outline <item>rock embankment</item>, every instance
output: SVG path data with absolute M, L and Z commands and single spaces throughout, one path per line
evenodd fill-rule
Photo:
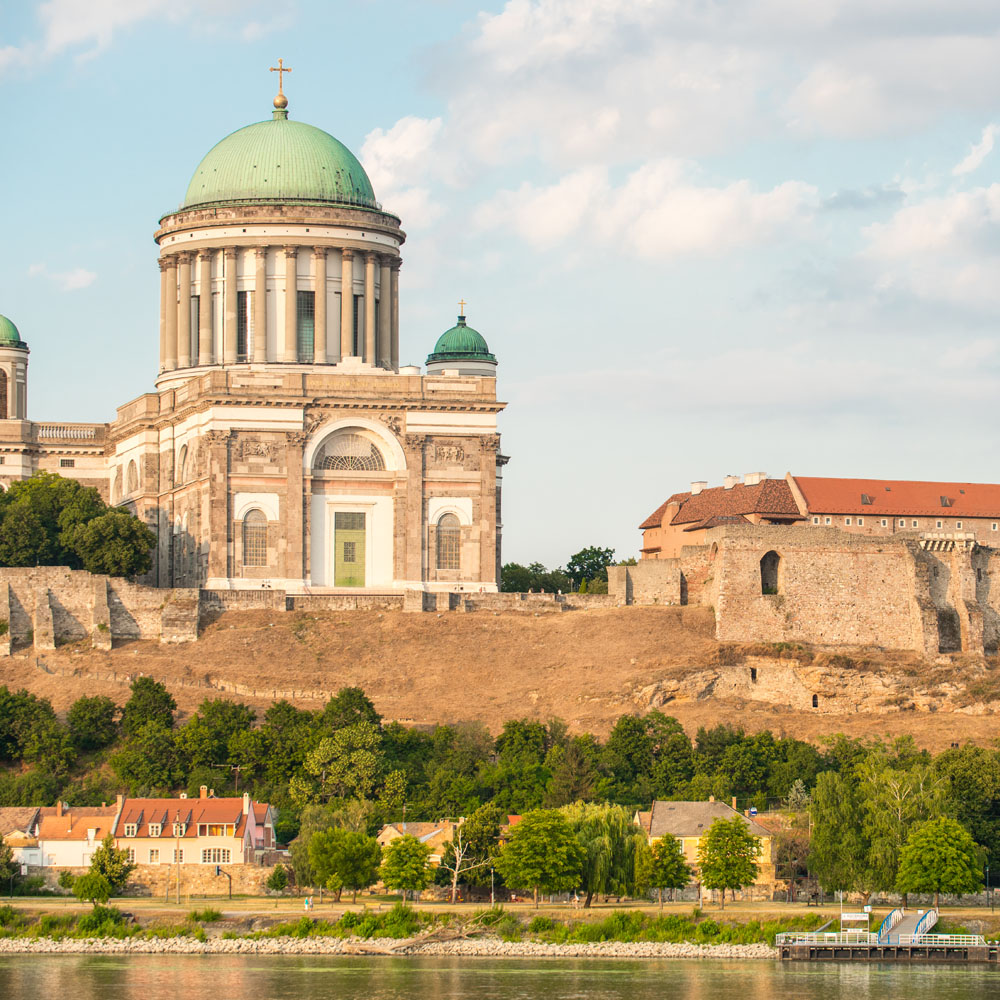
M 776 950 L 765 944 L 735 945 L 701 945 L 685 943 L 615 942 L 548 944 L 537 942 L 506 942 L 495 938 L 467 939 L 438 942 L 345 939 L 330 937 L 293 938 L 289 937 L 216 939 L 200 942 L 189 937 L 159 939 L 131 938 L 78 939 L 0 938 L 0 954 L 200 954 L 309 955 L 386 955 L 539 958 L 595 958 L 628 959 L 650 958 L 771 959 L 776 957 Z

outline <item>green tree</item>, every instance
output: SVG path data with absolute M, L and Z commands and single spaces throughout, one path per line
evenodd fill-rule
M 554 810 L 537 810 L 527 813 L 512 829 L 508 840 L 496 859 L 496 867 L 508 886 L 514 888 L 532 888 L 536 909 L 540 891 L 551 893 L 565 891 L 580 887 L 586 855 L 565 816 Z
M 72 891 L 81 902 L 88 901 L 92 903 L 95 908 L 99 905 L 106 904 L 110 897 L 114 894 L 112 885 L 104 875 L 92 870 L 74 879 Z
M 607 581 L 607 568 L 613 561 L 614 549 L 589 546 L 574 554 L 567 563 L 566 571 L 577 588 L 585 580 L 596 580 Z
M 338 902 L 341 889 L 347 889 L 353 892 L 352 902 L 356 902 L 357 891 L 371 885 L 376 881 L 381 857 L 381 849 L 375 838 L 360 832 L 354 832 L 336 828 L 316 832 L 309 841 L 309 856 L 313 872 L 322 885 L 336 885 Z
M 376 727 L 380 726 L 381 718 L 371 701 L 359 687 L 343 687 L 325 705 L 322 715 L 322 722 L 325 728 L 335 731 L 363 722 L 369 723 Z
M 129 854 L 127 850 L 115 847 L 113 836 L 109 833 L 92 855 L 90 869 L 90 874 L 103 877 L 110 887 L 112 894 L 119 895 L 124 888 L 130 874 L 136 866 L 129 861 Z
M 321 831 L 334 827 L 345 830 L 363 832 L 367 830 L 372 814 L 372 805 L 368 802 L 354 801 L 338 805 L 322 804 L 312 804 L 304 806 L 300 816 L 298 834 L 289 846 L 295 878 L 297 885 L 320 886 L 325 884 L 313 870 L 310 859 L 309 848 L 312 837 Z
M 126 736 L 131 736 L 148 722 L 155 722 L 168 729 L 173 728 L 176 703 L 163 684 L 146 676 L 135 678 L 131 685 L 131 694 L 123 709 L 120 724 L 121 731 Z
M 758 875 L 757 859 L 761 853 L 760 839 L 752 834 L 744 820 L 739 816 L 735 816 L 730 820 L 716 819 L 700 839 L 698 851 L 698 860 L 701 882 L 708 888 L 720 891 L 722 905 L 724 909 L 726 888 L 733 892 L 753 883 Z
M 384 756 L 381 733 L 377 726 L 368 721 L 361 721 L 334 732 L 332 736 L 324 738 L 305 758 L 305 771 L 313 778 L 313 786 L 298 785 L 300 795 L 307 795 L 324 800 L 331 796 L 370 799 L 378 785 L 384 769 Z
M 863 828 L 871 844 L 869 858 L 873 889 L 882 890 L 891 889 L 896 883 L 900 854 L 910 831 L 918 823 L 942 814 L 946 807 L 948 782 L 928 764 L 914 763 L 907 767 L 888 766 L 882 757 L 873 754 L 860 769 L 860 791 L 863 810 Z
M 983 852 L 966 829 L 954 819 L 939 818 L 919 824 L 910 833 L 901 854 L 896 889 L 902 893 L 934 893 L 934 907 L 939 910 L 940 893 L 961 894 L 977 892 L 983 885 L 982 872 Z
M 156 535 L 138 518 L 125 509 L 110 509 L 83 524 L 78 524 L 68 536 L 69 545 L 84 569 L 91 573 L 122 577 L 134 577 L 149 571 L 152 565 L 152 552 L 156 545 Z
M 430 847 L 410 835 L 404 835 L 391 841 L 384 849 L 382 861 L 377 873 L 388 888 L 401 890 L 406 898 L 407 892 L 419 891 L 427 887 L 433 879 L 433 872 L 429 864 Z
M 809 852 L 809 866 L 823 887 L 832 891 L 856 890 L 868 882 L 866 876 L 870 845 L 862 825 L 862 806 L 856 785 L 849 777 L 830 770 L 819 775 L 810 802 L 812 829 Z
M 685 858 L 681 841 L 672 835 L 667 833 L 653 843 L 651 850 L 652 854 L 648 879 L 649 886 L 658 890 L 659 908 L 663 909 L 663 890 L 668 889 L 672 891 L 686 887 L 692 879 L 692 871 Z
M 546 790 L 544 802 L 545 806 L 555 808 L 577 801 L 588 801 L 594 799 L 601 779 L 599 768 L 600 749 L 590 735 L 573 737 L 564 747 L 560 746 L 554 747 L 547 756 L 546 763 L 551 775 Z
M 175 786 L 181 776 L 174 733 L 157 721 L 148 721 L 124 741 L 111 756 L 109 762 L 121 781 L 127 785 L 132 793 L 170 790 Z
M 265 887 L 269 890 L 277 892 L 282 892 L 288 887 L 288 875 L 287 870 L 283 864 L 277 863 L 274 867 L 271 873 L 268 877 L 265 883 Z
M 11 879 L 17 876 L 20 872 L 20 866 L 13 857 L 13 851 L 9 844 L 0 839 L 0 885 L 8 885 Z
M 577 802 L 561 810 L 579 842 L 583 855 L 580 883 L 586 895 L 584 908 L 589 908 L 595 894 L 632 895 L 635 890 L 636 856 L 645 840 L 645 834 L 633 822 L 631 810 L 625 807 Z
M 953 805 L 955 818 L 969 831 L 975 841 L 986 849 L 991 864 L 1000 867 L 996 860 L 1000 855 L 1000 750 L 967 745 L 963 747 L 946 750 L 935 759 L 934 766 L 937 772 L 947 779 L 949 786 L 949 797 Z
M 68 711 L 67 721 L 72 741 L 80 750 L 93 750 L 100 749 L 113 743 L 117 737 L 118 729 L 115 719 L 118 709 L 114 702 L 106 696 L 84 696 L 76 700 Z
M 229 765 L 233 763 L 231 748 L 237 741 L 237 737 L 241 737 L 251 731 L 256 718 L 255 712 L 247 705 L 224 699 L 207 699 L 201 703 L 198 710 L 177 734 L 178 748 L 187 761 L 189 767 Z

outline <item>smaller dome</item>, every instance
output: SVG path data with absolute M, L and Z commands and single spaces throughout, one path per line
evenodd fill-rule
M 13 322 L 6 317 L 0 314 L 0 346 L 17 347 L 27 347 L 27 345 L 20 337 L 19 331 Z
M 464 315 L 459 315 L 457 324 L 441 335 L 436 343 L 433 351 L 427 358 L 428 365 L 438 362 L 453 361 L 480 361 L 496 363 L 496 359 L 489 349 L 484 337 L 476 330 L 468 326 Z

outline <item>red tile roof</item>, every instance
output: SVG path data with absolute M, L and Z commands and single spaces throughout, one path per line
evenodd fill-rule
M 231 824 L 235 825 L 234 836 L 243 836 L 246 818 L 243 813 L 244 800 L 240 797 L 221 798 L 129 798 L 124 801 L 121 815 L 115 831 L 115 836 L 124 837 L 125 825 L 133 824 L 137 825 L 136 837 L 150 837 L 149 824 L 157 824 L 161 826 L 160 836 L 173 840 L 173 825 L 179 812 L 181 822 L 186 824 L 184 838 L 198 837 L 198 824 Z
M 827 478 L 794 476 L 795 482 L 805 498 L 809 512 L 817 514 L 900 515 L 917 515 L 933 517 L 991 517 L 1000 519 L 1000 484 L 987 484 Z M 863 503 L 862 496 L 870 498 L 871 503 Z M 950 502 L 942 505 L 942 497 Z
M 117 806 L 108 807 L 84 807 L 76 809 L 65 809 L 57 816 L 57 807 L 44 807 L 39 810 L 37 836 L 39 840 L 84 841 L 88 839 L 88 830 L 95 830 L 94 839 L 101 840 L 111 831 Z
M 669 504 L 674 501 L 680 504 L 670 523 L 676 525 L 703 522 L 695 527 L 707 527 L 713 525 L 706 523 L 715 518 L 731 518 L 740 515 L 756 514 L 765 517 L 780 516 L 782 521 L 802 519 L 790 489 L 784 479 L 765 479 L 758 484 L 750 485 L 737 484 L 728 489 L 723 487 L 707 488 L 695 495 L 689 492 L 674 494 L 640 525 L 640 529 L 659 527 Z M 732 523 L 727 520 L 716 523 Z

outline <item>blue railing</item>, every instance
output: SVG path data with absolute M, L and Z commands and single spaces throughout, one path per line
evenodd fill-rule
M 884 919 L 879 928 L 876 935 L 876 939 L 881 942 L 898 923 L 903 919 L 904 913 L 902 908 L 896 908 L 889 913 Z
M 919 937 L 920 935 L 927 934 L 930 930 L 938 921 L 938 912 L 932 909 L 925 912 L 918 921 L 914 929 L 912 937 Z

